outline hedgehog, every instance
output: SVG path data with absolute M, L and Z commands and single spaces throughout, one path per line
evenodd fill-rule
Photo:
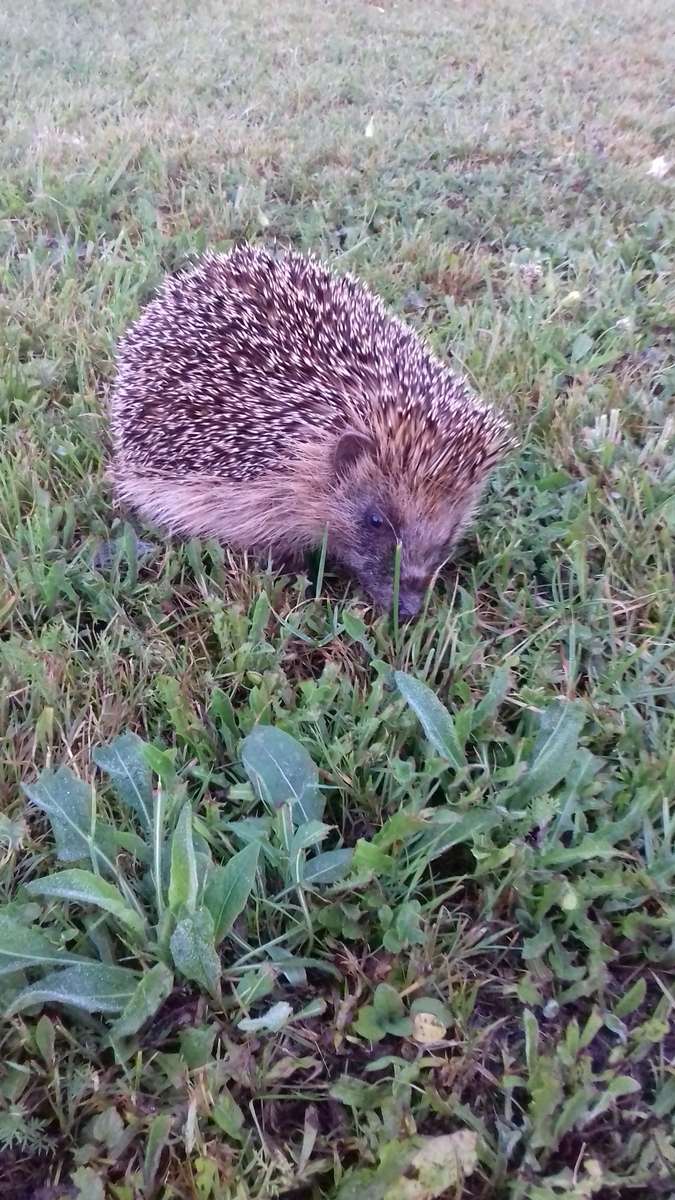
M 382 301 L 351 274 L 338 274 L 312 255 L 264 250 L 244 244 L 225 254 L 211 252 L 165 282 L 120 342 L 110 408 L 113 455 L 111 473 L 118 498 L 145 519 L 175 535 L 211 537 L 230 545 L 298 565 L 325 540 L 329 560 L 352 576 L 380 610 L 392 606 L 397 545 L 400 616 L 415 617 L 433 579 L 468 526 L 490 472 L 516 444 L 507 419 L 473 392 L 465 378 L 442 363 L 414 330 L 388 310 Z

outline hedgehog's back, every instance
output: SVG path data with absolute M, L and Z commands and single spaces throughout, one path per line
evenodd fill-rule
M 420 394 L 429 389 L 439 369 L 412 332 L 388 315 L 381 303 L 353 278 L 335 276 L 314 259 L 290 253 L 279 258 L 244 246 L 227 255 L 207 255 L 194 270 L 169 279 L 121 343 L 111 409 L 111 423 L 117 456 L 127 464 L 175 475 L 201 473 L 241 480 L 258 476 L 288 456 L 297 440 L 337 431 L 360 415 L 367 422 L 368 411 L 384 394 L 414 385 Z

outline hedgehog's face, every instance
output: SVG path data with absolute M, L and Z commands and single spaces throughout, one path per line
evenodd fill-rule
M 335 455 L 336 484 L 334 490 L 338 504 L 330 506 L 339 516 L 331 530 L 330 551 L 355 577 L 380 608 L 391 609 L 393 600 L 396 548 L 400 545 L 399 613 L 404 619 L 417 616 L 433 578 L 448 557 L 471 517 L 480 489 L 474 485 L 466 495 L 430 507 L 400 480 L 392 480 L 376 465 L 371 441 L 362 435 L 349 433 L 340 438 Z

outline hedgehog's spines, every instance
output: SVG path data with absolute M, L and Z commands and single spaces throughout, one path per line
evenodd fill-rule
M 241 483 L 275 475 L 297 461 L 297 445 L 330 440 L 351 426 L 369 432 L 376 442 L 379 465 L 395 479 L 403 474 L 412 492 L 434 504 L 443 490 L 451 498 L 487 473 L 514 443 L 504 418 L 475 396 L 463 377 L 449 370 L 409 327 L 391 313 L 352 274 L 334 275 L 317 258 L 292 251 L 278 257 L 243 243 L 226 254 L 207 252 L 199 261 L 167 279 L 120 344 L 118 377 L 112 400 L 111 421 L 118 462 L 169 479 L 200 475 Z

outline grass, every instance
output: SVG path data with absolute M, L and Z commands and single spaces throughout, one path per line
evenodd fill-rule
M 673 1196 L 675 1164 L 674 976 L 675 792 L 673 174 L 649 173 L 654 159 L 672 160 L 674 57 L 668 2 L 333 3 L 113 5 L 37 1 L 1 15 L 0 342 L 1 763 L 0 776 L 1 996 L 0 1165 L 4 1197 L 256 1199 L 278 1195 L 366 1200 L 632 1198 Z M 207 245 L 225 248 L 240 238 L 289 242 L 357 271 L 514 417 L 524 448 L 496 477 L 475 529 L 418 623 L 395 633 L 338 579 L 276 578 L 210 545 L 168 543 L 154 530 L 132 530 L 107 491 L 104 403 L 117 337 L 164 273 Z M 118 1015 L 16 996 L 45 978 L 44 966 L 7 970 L 7 922 L 51 947 L 151 980 L 121 1035 Z M 292 815 L 255 757 L 259 725 L 274 726 L 312 797 L 314 827 Z M 207 921 L 208 884 L 221 896 L 235 876 L 242 902 L 213 957 L 188 961 L 172 937 Z M 104 764 L 111 745 L 126 747 L 144 788 L 161 785 L 166 820 L 152 858 L 153 833 Z M 66 868 L 111 879 L 135 915 L 45 894 L 45 879 Z M 67 783 L 77 813 L 73 861 L 56 861 L 63 830 L 53 810 Z M 314 856 L 351 848 L 334 883 L 310 880 Z M 113 871 L 100 858 L 106 825 Z

